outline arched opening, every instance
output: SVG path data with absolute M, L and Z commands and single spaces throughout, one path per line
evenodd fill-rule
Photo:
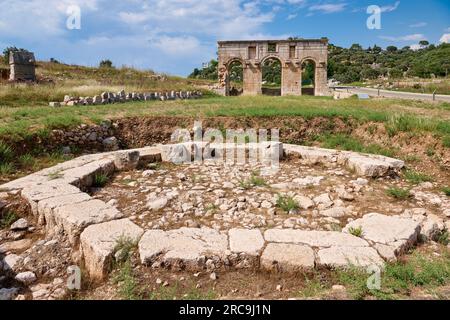
M 237 60 L 233 60 L 228 66 L 227 73 L 228 71 L 228 95 L 231 96 L 238 96 L 242 94 L 243 92 L 243 66 L 241 61 Z
M 316 80 L 316 65 L 314 61 L 312 60 L 305 60 L 302 64 L 302 95 L 310 95 L 314 96 L 315 94 Z
M 276 58 L 268 58 L 263 62 L 262 67 L 262 94 L 266 95 L 275 96 L 281 96 L 282 92 L 281 93 L 282 79 L 282 70 L 281 61 Z

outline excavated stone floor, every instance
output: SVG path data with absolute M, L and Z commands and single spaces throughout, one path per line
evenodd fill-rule
M 25 277 L 30 284 L 36 281 L 28 272 L 43 252 L 65 252 L 74 264 L 83 265 L 92 280 L 101 280 L 106 277 L 115 258 L 118 240 L 126 239 L 136 243 L 141 263 L 154 269 L 197 270 L 203 271 L 247 269 L 267 271 L 290 272 L 316 268 L 383 266 L 385 262 L 395 260 L 420 239 L 431 239 L 447 227 L 450 205 L 447 197 L 435 189 L 432 183 L 422 184 L 411 190 L 412 198 L 407 201 L 394 200 L 385 193 L 388 188 L 405 186 L 406 182 L 396 175 L 405 164 L 401 161 L 379 156 L 279 144 L 252 145 L 248 148 L 261 148 L 264 157 L 272 158 L 281 151 L 286 157 L 280 162 L 280 171 L 267 173 L 262 165 L 238 165 L 228 166 L 208 161 L 198 164 L 179 165 L 169 164 L 170 159 L 182 148 L 191 150 L 192 146 L 184 144 L 153 147 L 84 156 L 0 186 L 2 199 L 19 195 L 30 208 L 41 236 L 40 242 L 16 252 L 10 242 L 0 241 L 1 267 Z M 56 283 L 36 284 L 32 298 L 49 298 L 57 290 L 61 290 L 61 277 Z M 111 180 L 103 187 L 94 187 L 98 175 L 108 175 Z M 222 152 L 221 147 L 208 145 L 216 154 Z M 280 198 L 292 203 L 286 206 L 280 204 Z M 46 266 L 42 274 L 47 274 L 50 266 Z M 60 265 L 54 270 L 59 270 L 67 265 Z

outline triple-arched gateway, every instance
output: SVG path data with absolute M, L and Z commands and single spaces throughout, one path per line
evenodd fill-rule
M 314 82 L 309 89 L 310 92 L 317 96 L 322 96 L 329 95 L 329 90 L 327 84 L 328 39 L 303 40 L 261 40 L 239 41 L 218 41 L 219 68 L 218 71 L 221 90 L 224 95 L 232 95 L 231 78 L 232 66 L 238 63 L 242 65 L 243 71 L 243 95 L 258 95 L 263 93 L 263 66 L 267 65 L 269 61 L 277 61 L 281 67 L 281 95 L 302 95 L 302 73 L 306 70 L 305 63 L 310 63 L 309 67 L 313 74 Z M 308 90 L 303 89 L 303 93 L 307 92 Z

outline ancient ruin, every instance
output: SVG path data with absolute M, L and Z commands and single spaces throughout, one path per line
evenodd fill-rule
M 241 64 L 243 68 L 243 95 L 257 95 L 262 94 L 262 66 L 269 60 L 278 60 L 281 64 L 282 74 L 281 79 L 281 95 L 302 95 L 302 78 L 303 66 L 305 62 L 310 62 L 314 63 L 315 73 L 314 95 L 319 96 L 325 96 L 330 94 L 327 83 L 328 40 L 324 38 L 316 40 L 260 40 L 238 41 L 218 41 L 219 69 L 219 78 L 222 95 L 230 96 L 230 80 L 229 73 L 231 64 L 237 62 Z
M 9 56 L 10 72 L 10 81 L 36 81 L 35 66 L 35 58 L 34 53 L 26 51 L 11 51 Z
M 115 246 L 124 237 L 137 244 L 141 264 L 154 269 L 197 270 L 208 272 L 247 269 L 275 272 L 294 272 L 316 268 L 330 268 L 354 266 L 366 267 L 370 265 L 382 266 L 387 261 L 394 261 L 421 238 L 431 238 L 444 227 L 435 214 L 413 206 L 400 210 L 386 198 L 385 189 L 390 177 L 403 168 L 405 162 L 387 157 L 270 142 L 262 144 L 233 145 L 195 143 L 158 146 L 83 156 L 0 186 L 2 202 L 18 196 L 28 205 L 36 221 L 18 220 L 13 229 L 45 230 L 41 241 L 34 243 L 31 237 L 17 251 L 17 241 L 3 243 L 0 247 L 3 268 L 25 283 L 33 284 L 31 290 L 34 299 L 58 298 L 64 295 L 63 282 L 37 283 L 36 264 L 50 264 L 41 270 L 53 270 L 54 274 L 45 274 L 46 279 L 64 276 L 68 265 L 83 263 L 91 279 L 101 280 L 107 276 L 112 260 L 121 258 Z M 176 165 L 172 162 L 180 150 L 208 150 L 218 156 L 228 148 L 245 148 L 249 151 L 258 149 L 263 160 L 282 153 L 283 158 L 279 172 L 255 173 L 262 166 L 245 164 L 228 166 L 222 163 L 210 162 Z M 450 202 L 429 192 L 423 186 L 412 192 L 418 203 L 436 203 L 432 210 L 437 213 L 450 207 Z M 42 254 L 58 250 L 58 262 L 43 260 Z M 279 197 L 289 197 L 295 200 L 296 206 L 282 205 Z M 100 175 L 111 177 L 105 185 L 100 185 Z M 58 269 L 53 268 L 50 263 L 58 263 Z
M 160 101 L 177 100 L 197 99 L 202 97 L 203 93 L 200 91 L 178 91 L 154 92 L 139 93 L 133 92 L 126 93 L 124 89 L 116 93 L 108 92 L 104 92 L 99 95 L 91 97 L 74 97 L 67 95 L 64 97 L 64 101 L 60 102 L 49 102 L 49 107 L 76 106 L 99 105 L 137 101 L 147 101 L 156 100 Z

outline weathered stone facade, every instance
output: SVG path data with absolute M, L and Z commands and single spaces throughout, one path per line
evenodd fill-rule
M 258 95 L 262 93 L 262 67 L 267 60 L 272 59 L 276 59 L 281 62 L 282 70 L 282 76 L 281 95 L 302 95 L 302 63 L 309 61 L 313 62 L 315 66 L 315 96 L 321 96 L 330 95 L 327 80 L 328 40 L 324 38 L 315 40 L 261 40 L 239 41 L 218 41 L 219 68 L 218 72 L 221 89 L 224 95 L 230 95 L 230 90 L 229 67 L 234 62 L 240 62 L 243 67 L 243 95 Z
M 10 81 L 36 81 L 35 66 L 35 58 L 34 53 L 26 51 L 11 51 L 9 56 L 10 72 Z

